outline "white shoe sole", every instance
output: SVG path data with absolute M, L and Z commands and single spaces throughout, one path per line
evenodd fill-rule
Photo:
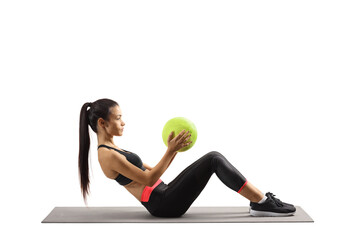
M 250 214 L 251 216 L 260 217 L 277 217 L 290 216 L 295 214 L 295 212 L 289 213 L 278 213 L 274 212 L 258 211 L 250 209 Z

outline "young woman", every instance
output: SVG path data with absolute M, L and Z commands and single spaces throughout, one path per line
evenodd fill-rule
M 250 215 L 255 216 L 284 216 L 293 215 L 297 209 L 292 205 L 281 201 L 269 192 L 265 195 L 254 186 L 220 153 L 216 151 L 209 152 L 183 170 L 175 179 L 168 184 L 164 183 L 160 178 L 169 166 L 180 149 L 190 144 L 189 138 L 190 134 L 184 130 L 175 137 L 173 131 L 168 138 L 168 148 L 161 160 L 153 168 L 143 162 L 137 154 L 118 147 L 114 144 L 113 136 L 122 136 L 125 124 L 122 118 L 122 112 L 117 102 L 104 98 L 92 103 L 88 102 L 83 105 L 80 114 L 79 171 L 82 195 L 86 204 L 86 197 L 89 192 L 89 178 L 88 157 L 90 142 L 88 124 L 97 135 L 98 145 L 98 159 L 105 176 L 116 181 L 123 186 L 148 210 L 151 215 L 159 217 L 180 217 L 186 212 L 204 188 L 213 173 L 229 188 L 250 200 Z

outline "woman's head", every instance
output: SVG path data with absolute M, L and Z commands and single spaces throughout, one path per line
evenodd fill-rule
M 89 170 L 88 157 L 90 145 L 89 129 L 88 126 L 89 124 L 91 128 L 96 134 L 109 137 L 116 136 L 121 136 L 123 127 L 125 125 L 121 118 L 122 113 L 118 103 L 110 99 L 103 98 L 105 99 L 99 99 L 92 103 L 88 102 L 84 104 L 81 109 L 80 116 L 79 141 L 79 172 L 80 182 L 82 194 L 86 204 L 86 197 L 89 192 Z
M 89 124 L 91 128 L 95 133 L 100 134 L 104 134 L 114 136 L 118 136 L 122 135 L 122 129 L 125 124 L 122 120 L 122 112 L 119 106 L 115 101 L 108 99 L 101 99 L 91 103 L 90 108 L 88 111 L 88 118 Z

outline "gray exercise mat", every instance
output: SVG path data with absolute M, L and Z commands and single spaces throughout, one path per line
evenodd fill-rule
M 152 216 L 144 207 L 55 207 L 50 213 L 41 223 L 253 223 L 276 222 L 314 222 L 310 216 L 300 207 L 296 206 L 297 211 L 293 216 L 281 217 L 252 217 L 249 213 L 249 207 L 190 207 L 184 215 L 178 218 L 161 218 Z

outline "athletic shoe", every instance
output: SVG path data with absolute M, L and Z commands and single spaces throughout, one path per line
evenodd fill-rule
M 276 198 L 274 194 L 270 192 L 264 194 L 268 197 L 264 203 L 260 204 L 254 202 L 250 202 L 250 214 L 251 216 L 262 217 L 278 217 L 294 215 L 296 211 L 296 209 L 294 205 L 282 202 L 280 199 Z

